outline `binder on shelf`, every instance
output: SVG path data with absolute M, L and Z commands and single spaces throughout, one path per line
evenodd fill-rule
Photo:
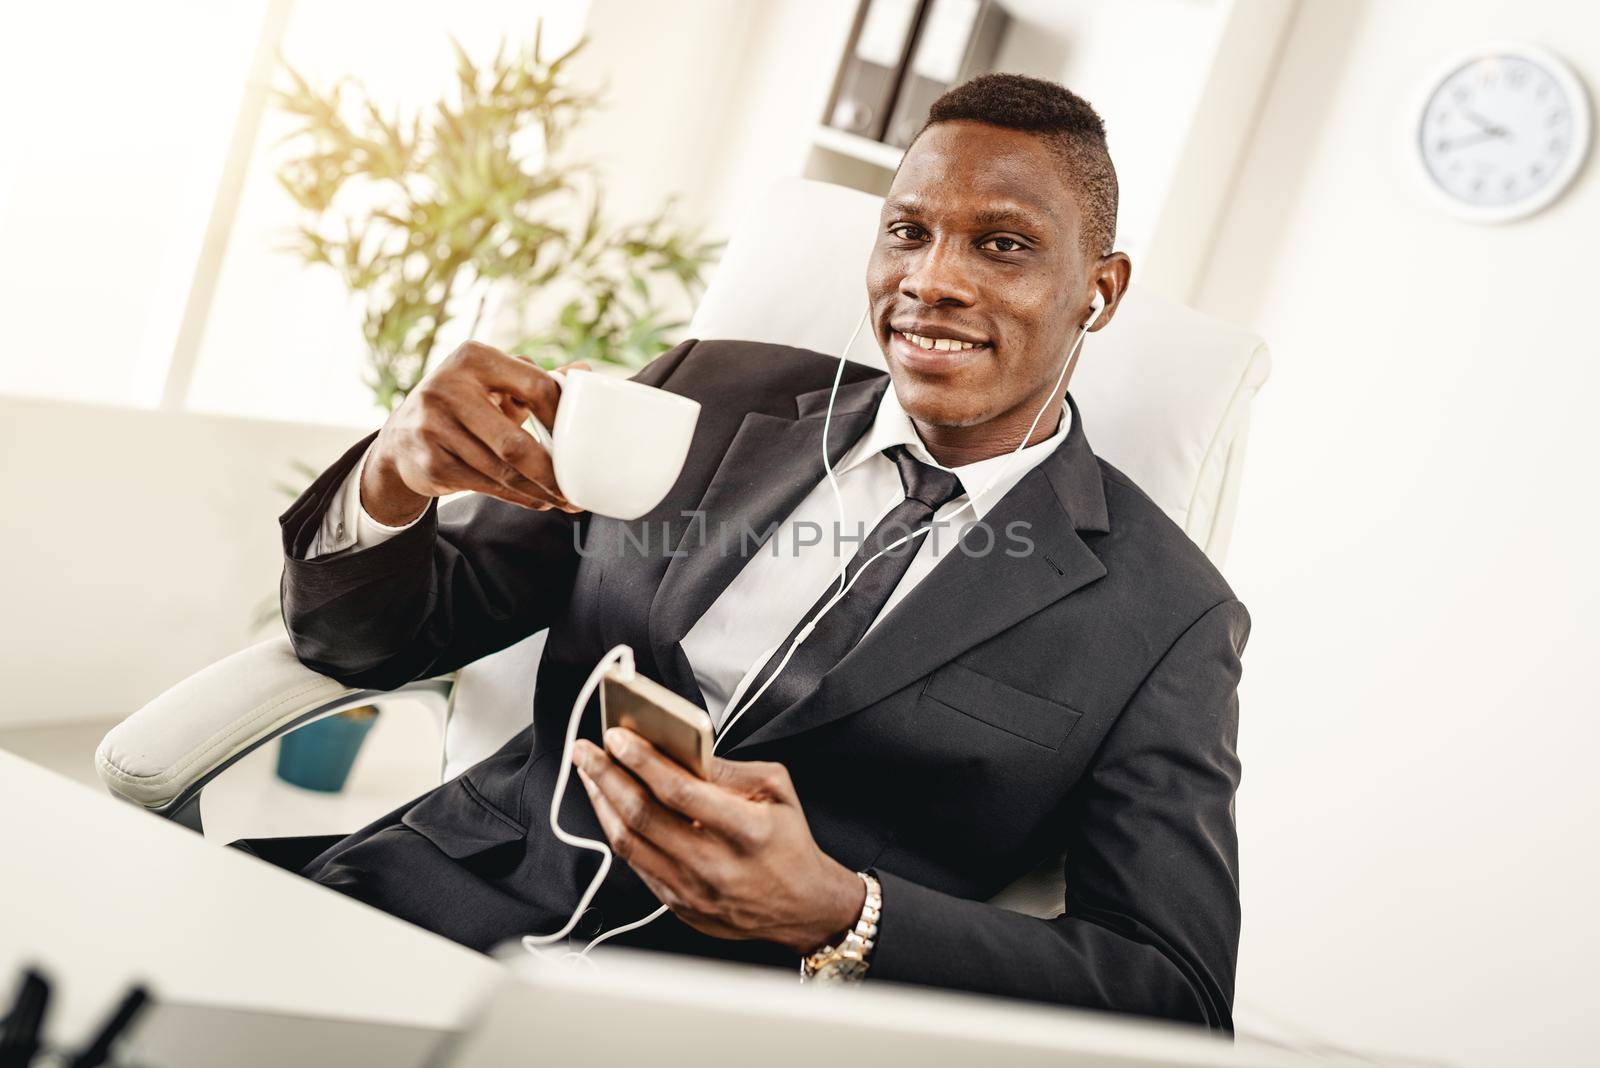
M 924 121 L 933 102 L 946 90 L 978 74 L 991 71 L 1010 20 L 1006 12 L 996 0 L 930 0 L 919 25 L 883 139 L 892 146 L 907 148 Z
M 837 75 L 823 124 L 874 140 L 883 140 L 899 83 L 906 67 L 928 0 L 861 0 L 847 47 Z

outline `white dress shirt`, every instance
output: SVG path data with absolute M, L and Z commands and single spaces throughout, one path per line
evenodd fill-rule
M 838 506 L 825 477 L 780 525 L 772 538 L 755 553 L 681 642 L 699 683 L 705 703 L 719 729 L 726 711 L 750 682 L 857 551 L 865 535 L 905 497 L 897 467 L 882 451 L 893 445 L 905 445 L 916 459 L 936 466 L 890 384 L 869 429 L 834 468 L 845 519 L 837 538 Z M 979 494 L 969 509 L 966 492 L 939 509 L 911 564 L 872 626 L 896 605 L 948 552 L 957 551 L 961 536 L 1031 470 L 1052 453 L 1070 432 L 1071 411 L 1063 404 L 1059 428 L 1050 438 L 1019 451 L 952 468 L 967 492 Z M 367 549 L 407 529 L 380 524 L 360 504 L 360 479 L 365 457 L 335 496 L 307 554 L 308 558 L 347 548 Z M 1007 531 L 994 530 L 994 551 L 1005 551 Z

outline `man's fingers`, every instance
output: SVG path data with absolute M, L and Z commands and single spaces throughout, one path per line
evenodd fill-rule
M 445 496 L 446 492 L 460 492 L 465 489 L 527 508 L 550 508 L 550 502 L 541 496 L 535 497 L 491 478 L 461 457 L 452 444 L 443 444 L 429 462 L 429 478 L 438 482 L 438 496 Z
M 605 735 L 606 748 L 617 760 L 636 774 L 662 805 L 730 838 L 741 839 L 745 836 L 747 815 L 743 810 L 750 803 L 743 798 L 699 778 L 657 750 L 649 742 L 630 730 L 615 727 Z
M 489 390 L 489 396 L 505 417 L 520 426 L 524 423 L 532 409 L 516 396 L 497 390 Z M 579 360 L 562 366 L 547 373 L 562 386 L 561 376 L 568 371 L 588 371 L 592 369 L 587 362 Z M 546 425 L 551 425 L 548 419 Z
M 473 452 L 476 443 L 469 440 L 459 440 L 439 448 L 456 462 L 456 473 L 452 478 L 454 492 L 465 490 L 482 494 L 535 510 L 544 510 L 562 506 L 563 502 L 538 486 L 519 478 L 519 484 L 509 484 L 482 471 L 486 463 L 498 462 L 486 452 Z
M 464 490 L 487 494 L 525 507 L 536 508 L 549 508 L 549 504 L 540 499 L 525 496 L 488 478 L 466 463 L 446 445 L 436 445 L 418 455 L 411 456 L 402 462 L 409 484 L 424 487 L 428 494 L 436 497 Z
M 504 458 L 463 420 L 460 434 L 449 445 L 463 460 L 484 474 L 514 491 L 571 512 L 579 510 L 564 498 L 555 487 L 554 473 L 550 468 L 547 455 L 521 428 L 514 427 L 505 434 L 527 439 L 528 448 L 518 454 L 521 464 L 514 464 Z M 468 400 L 467 405 L 475 410 L 474 421 L 483 425 L 493 434 L 509 423 L 498 416 L 492 405 L 479 406 Z
M 704 843 L 697 841 L 701 836 L 684 817 L 661 804 L 640 782 L 616 764 L 593 744 L 583 741 L 574 748 L 574 761 L 598 793 L 605 798 L 630 833 L 648 840 L 675 858 L 684 857 Z
M 465 431 L 492 457 L 493 472 L 506 470 L 536 487 L 531 492 L 570 512 L 578 510 L 560 494 L 550 456 L 522 426 L 504 415 L 502 406 L 481 401 L 468 395 L 455 403 L 455 414 Z
M 534 412 L 548 427 L 554 417 L 559 398 L 559 388 L 549 375 L 530 361 L 506 354 L 489 346 L 474 342 L 466 342 L 453 355 L 483 387 L 512 396 Z
M 505 417 L 520 426 L 526 420 L 529 410 L 522 402 L 512 395 L 492 390 L 488 392 L 490 398 Z
M 465 463 L 516 494 L 559 506 L 567 502 L 547 487 L 529 478 L 497 456 L 476 437 L 465 431 L 447 447 Z
M 601 826 L 616 856 L 621 857 L 646 883 L 659 900 L 670 907 L 676 907 L 685 903 L 687 896 L 684 890 L 684 875 L 672 859 L 655 845 L 633 832 L 595 782 L 580 769 L 579 774 Z
M 770 762 L 728 760 L 724 758 L 715 758 L 712 764 L 710 780 L 718 786 L 752 800 L 762 801 L 797 802 L 791 778 L 783 765 Z

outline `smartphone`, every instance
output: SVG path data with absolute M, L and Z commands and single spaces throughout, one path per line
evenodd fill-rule
M 709 779 L 715 740 L 711 718 L 706 711 L 663 686 L 635 672 L 626 675 L 614 665 L 601 680 L 602 731 L 615 727 L 624 727 L 637 733 L 666 755 L 702 779 Z

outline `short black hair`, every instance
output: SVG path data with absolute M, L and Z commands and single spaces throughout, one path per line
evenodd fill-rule
M 928 117 L 916 136 L 939 122 L 966 120 L 1038 134 L 1044 139 L 1065 168 L 1070 180 L 1082 195 L 1084 251 L 1096 256 L 1111 253 L 1115 237 L 1119 182 L 1107 146 L 1103 120 L 1088 102 L 1056 82 L 1016 74 L 991 73 L 980 75 L 945 92 L 931 105 Z

